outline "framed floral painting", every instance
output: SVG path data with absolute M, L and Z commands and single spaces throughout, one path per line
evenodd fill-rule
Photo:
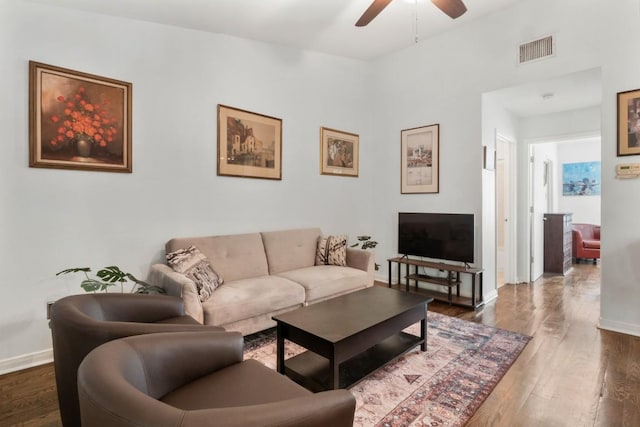
M 282 139 L 282 120 L 276 118 L 218 104 L 218 154 L 217 175 L 281 180 Z
M 357 177 L 359 172 L 359 136 L 355 134 L 322 127 L 320 133 L 321 155 L 321 174 Z
M 132 169 L 131 122 L 132 84 L 125 82 L 63 68 L 30 61 L 29 66 L 29 94 L 30 167 L 69 169 L 130 173 Z
M 422 193 L 439 193 L 439 124 L 435 124 L 401 131 L 401 194 Z

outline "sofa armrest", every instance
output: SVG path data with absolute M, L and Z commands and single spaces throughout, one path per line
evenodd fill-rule
M 346 254 L 346 258 L 347 266 L 369 272 L 371 272 L 372 275 L 375 268 L 374 261 L 375 256 L 373 252 L 368 251 L 360 249 L 352 248 L 347 248 Z
M 202 306 L 195 283 L 184 275 L 175 271 L 165 264 L 155 264 L 151 268 L 148 280 L 149 283 L 162 288 L 166 291 L 167 295 L 180 297 L 183 300 L 186 314 L 192 317 L 201 323 L 204 323 L 204 315 Z

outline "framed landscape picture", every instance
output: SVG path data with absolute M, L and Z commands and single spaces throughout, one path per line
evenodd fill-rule
M 132 84 L 121 81 L 31 61 L 29 61 L 29 167 L 72 169 L 113 172 L 132 172 L 131 122 Z
M 562 183 L 563 187 L 562 196 L 581 196 L 600 195 L 601 173 L 601 161 L 593 161 L 591 162 L 568 163 L 562 164 Z
M 640 89 L 617 93 L 617 100 L 618 136 L 617 147 L 617 156 L 637 155 L 640 154 Z
M 434 124 L 425 126 L 401 131 L 401 194 L 422 193 L 439 193 L 439 124 Z
M 218 151 L 217 174 L 223 176 L 246 177 L 281 180 L 282 133 L 282 120 L 264 115 L 222 105 L 218 105 Z
M 322 127 L 320 133 L 321 159 L 321 174 L 357 177 L 359 172 L 359 136 L 355 134 Z

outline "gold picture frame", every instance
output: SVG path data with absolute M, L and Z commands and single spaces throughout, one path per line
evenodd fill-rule
M 618 124 L 617 147 L 617 156 L 640 155 L 640 89 L 617 93 L 617 116 Z
M 83 170 L 132 173 L 131 117 L 132 111 L 132 84 L 113 79 L 32 61 L 29 61 L 29 166 L 39 168 L 74 169 Z
M 358 177 L 359 171 L 359 135 L 352 133 L 321 127 L 320 132 L 320 172 L 324 175 L 336 175 L 343 176 Z
M 277 118 L 219 104 L 218 109 L 217 164 L 217 175 L 266 179 L 281 180 L 282 176 L 281 160 L 282 156 L 282 120 Z
M 401 194 L 432 193 L 439 193 L 439 124 L 434 124 L 426 126 L 403 130 L 401 132 Z

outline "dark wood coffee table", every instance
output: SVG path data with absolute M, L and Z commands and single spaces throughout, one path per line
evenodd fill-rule
M 277 370 L 313 391 L 342 388 L 346 388 L 353 385 L 389 361 L 394 359 L 418 345 L 425 351 L 427 343 L 426 334 L 426 321 L 427 307 L 433 298 L 391 289 L 375 286 L 272 317 L 277 323 Z M 310 350 L 284 361 L 285 339 L 300 345 Z M 403 329 L 420 321 L 420 336 L 404 333 Z

